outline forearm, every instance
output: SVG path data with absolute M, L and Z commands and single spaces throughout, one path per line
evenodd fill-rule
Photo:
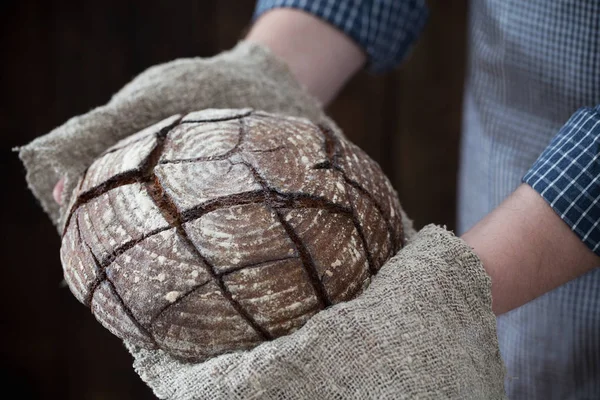
M 462 236 L 480 258 L 492 281 L 493 310 L 498 315 L 511 310 L 589 271 L 600 264 L 600 258 L 593 253 L 537 192 L 528 185 L 523 184 L 497 208 Z
M 345 34 L 318 18 L 299 10 L 283 8 L 267 12 L 258 19 L 246 37 L 247 40 L 267 46 L 277 56 L 286 63 L 299 82 L 304 85 L 311 94 L 317 98 L 325 105 L 332 100 L 343 86 L 365 63 L 366 57 L 362 50 Z

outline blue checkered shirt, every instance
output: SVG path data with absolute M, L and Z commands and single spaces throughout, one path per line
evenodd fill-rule
M 321 18 L 341 30 L 358 44 L 368 55 L 369 69 L 374 72 L 386 71 L 398 65 L 404 58 L 424 27 L 427 17 L 427 11 L 424 0 L 414 0 L 398 1 L 390 0 L 352 1 L 320 0 L 258 0 L 255 12 L 255 18 L 272 9 L 285 7 L 299 9 Z
M 463 232 L 492 210 L 523 181 L 534 188 L 592 251 L 600 256 L 600 161 L 600 44 L 600 0 L 557 1 L 553 0 L 472 0 L 470 4 L 468 73 L 466 78 L 458 196 L 458 232 Z M 510 399 L 600 399 L 600 268 L 497 319 L 501 352 L 508 370 L 507 391 Z M 371 71 L 385 71 L 397 66 L 405 57 L 424 26 L 427 14 L 424 0 L 258 0 L 255 17 L 273 8 L 288 7 L 300 9 L 319 17 L 346 33 L 367 53 Z
M 562 128 L 522 180 L 540 193 L 562 219 L 571 227 L 590 249 L 600 256 L 600 158 L 600 105 L 594 108 L 583 108 L 576 112 Z

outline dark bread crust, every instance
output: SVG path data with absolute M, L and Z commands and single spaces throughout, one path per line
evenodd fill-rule
M 61 254 L 66 280 L 76 297 L 91 308 L 97 319 L 114 334 L 142 347 L 162 349 L 178 357 L 198 361 L 229 351 L 249 348 L 300 328 L 311 316 L 327 306 L 356 297 L 382 265 L 404 245 L 400 207 L 395 191 L 381 170 L 361 149 L 325 128 L 300 119 L 247 110 L 207 110 L 169 118 L 113 146 L 89 167 L 77 192 L 64 233 Z

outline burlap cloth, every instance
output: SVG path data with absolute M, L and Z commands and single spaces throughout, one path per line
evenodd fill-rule
M 161 399 L 413 399 L 504 399 L 503 383 L 505 370 L 500 357 L 496 335 L 496 321 L 491 309 L 491 282 L 477 257 L 465 243 L 444 228 L 430 225 L 415 234 L 405 215 L 408 245 L 382 268 L 365 292 L 355 300 L 334 306 L 317 314 L 295 333 L 263 344 L 252 350 L 226 354 L 198 364 L 183 363 L 160 351 L 149 351 L 124 343 L 134 357 L 134 369 Z M 19 149 L 26 170 L 28 185 L 59 230 L 62 226 L 71 191 L 82 172 L 101 152 L 121 139 L 171 115 L 207 108 L 241 108 L 245 107 L 309 118 L 316 122 L 327 123 L 340 135 L 339 129 L 324 114 L 319 104 L 298 85 L 285 65 L 260 46 L 242 42 L 232 50 L 208 59 L 183 59 L 153 67 L 138 76 L 114 96 L 109 103 L 68 121 L 48 134 Z M 67 177 L 62 208 L 52 200 L 52 189 L 61 176 Z
M 125 137 L 175 114 L 183 114 L 207 108 L 250 108 L 308 118 L 316 122 L 328 121 L 319 104 L 296 82 L 286 65 L 276 59 L 263 46 L 242 42 L 232 50 L 211 58 L 199 58 L 181 59 L 151 67 L 139 75 L 115 94 L 107 104 L 96 108 L 85 114 L 74 117 L 49 133 L 18 149 L 20 157 L 26 168 L 29 187 L 57 227 L 61 228 L 70 196 L 81 173 L 106 149 Z M 53 200 L 52 191 L 56 182 L 64 175 L 66 179 L 62 208 Z

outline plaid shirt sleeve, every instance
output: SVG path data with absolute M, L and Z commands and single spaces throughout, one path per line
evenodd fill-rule
M 600 104 L 594 108 L 583 108 L 577 111 L 563 127 L 524 177 L 523 182 L 527 183 L 540 194 L 591 250 L 600 256 Z
M 382 72 L 393 68 L 401 63 L 425 25 L 428 13 L 424 0 L 276 0 L 258 0 L 254 15 L 255 19 L 269 10 L 282 7 L 299 9 L 316 16 L 338 28 L 355 41 L 366 53 L 368 57 L 368 69 L 373 72 Z

